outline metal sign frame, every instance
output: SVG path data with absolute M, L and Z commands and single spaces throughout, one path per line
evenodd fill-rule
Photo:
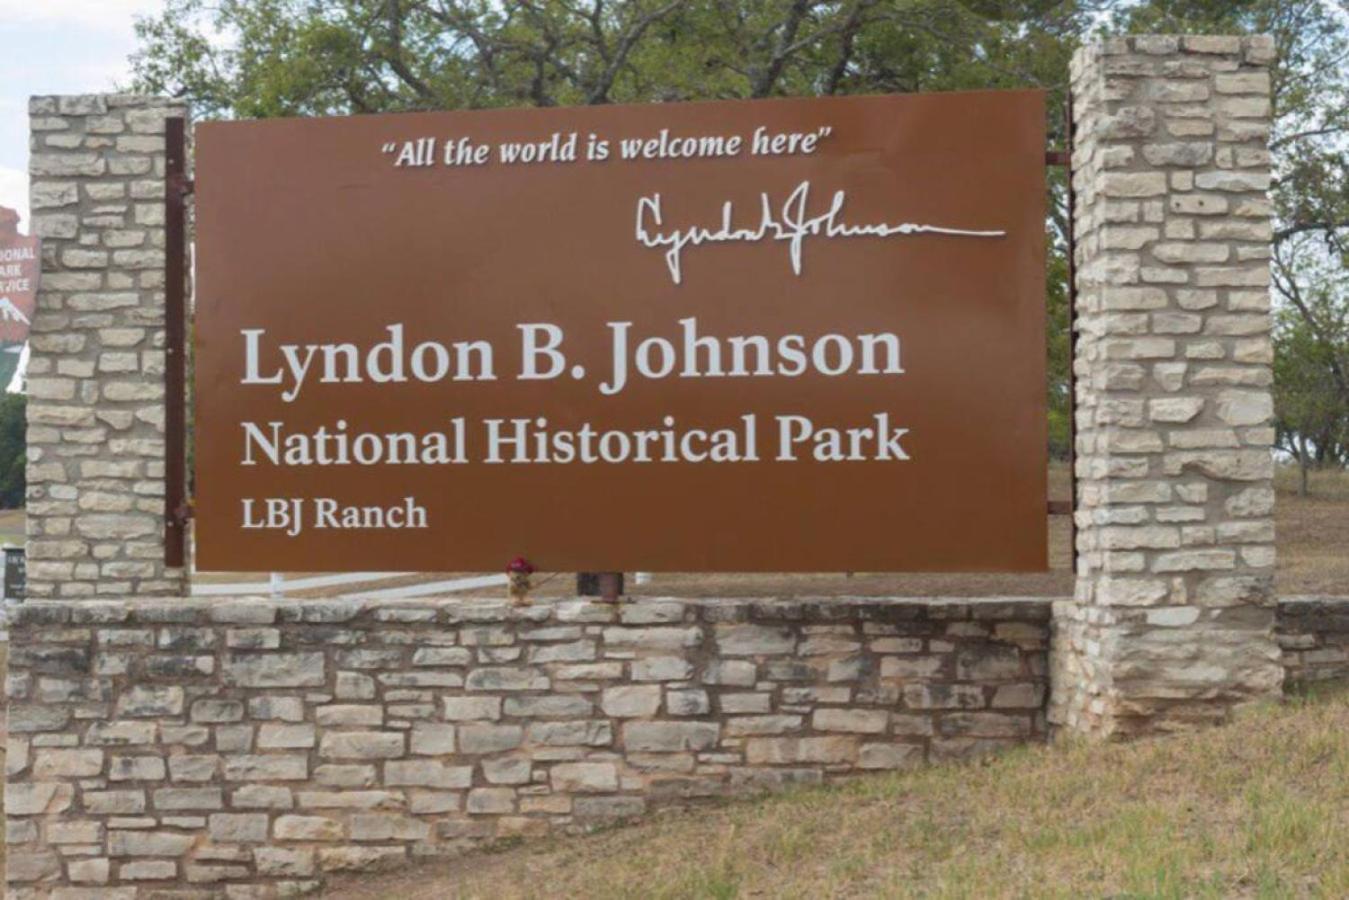
M 165 222 L 166 226 L 166 366 L 165 563 L 172 568 L 186 565 L 189 521 L 192 516 L 188 466 L 188 440 L 186 420 L 187 384 L 188 279 L 187 208 L 195 186 L 188 174 L 187 121 L 181 116 L 166 120 Z M 1077 562 L 1075 442 L 1076 380 L 1073 364 L 1077 341 L 1077 294 L 1075 252 L 1074 191 L 1071 168 L 1074 125 L 1070 98 L 1066 103 L 1064 120 L 1066 149 L 1045 151 L 1045 166 L 1067 168 L 1067 226 L 1069 333 L 1069 442 L 1070 500 L 1047 502 L 1047 515 L 1069 515 L 1071 525 L 1071 553 L 1074 570 Z M 578 572 L 577 593 L 613 600 L 624 591 L 622 572 Z

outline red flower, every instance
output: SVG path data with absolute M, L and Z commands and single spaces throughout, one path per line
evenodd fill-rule
M 536 571 L 535 567 L 524 557 L 516 557 L 508 563 L 507 572 L 515 574 L 531 574 Z

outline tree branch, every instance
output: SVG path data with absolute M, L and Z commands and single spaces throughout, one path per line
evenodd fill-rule
M 827 96 L 836 94 L 853 56 L 856 38 L 864 23 L 866 11 L 872 7 L 877 0 L 858 0 L 852 8 L 842 30 L 839 55 L 826 77 L 824 91 Z
M 1294 223 L 1273 233 L 1273 242 L 1277 245 L 1295 236 L 1306 233 L 1319 231 L 1334 232 L 1344 229 L 1349 229 L 1349 219 L 1339 220 L 1314 221 Z
M 766 97 L 772 92 L 783 71 L 801 25 L 812 4 L 809 0 L 793 0 L 785 20 L 778 31 L 778 37 L 768 63 L 751 84 L 751 96 L 755 98 Z
M 642 17 L 623 34 L 608 65 L 589 94 L 587 102 L 591 104 L 602 104 L 608 102 L 608 93 L 634 47 L 644 34 L 651 26 L 685 5 L 688 0 L 674 0 L 670 3 L 653 11 Z

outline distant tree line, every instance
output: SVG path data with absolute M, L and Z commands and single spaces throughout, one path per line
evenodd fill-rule
M 1349 467 L 1349 302 L 1343 253 L 1338 266 L 1330 265 L 1331 255 L 1323 247 L 1300 248 L 1301 239 L 1278 249 L 1300 262 L 1280 261 L 1276 266 L 1276 286 L 1289 302 L 1277 311 L 1274 370 L 1277 443 L 1299 464 L 1301 494 L 1307 494 L 1310 470 Z M 1293 265 L 1303 266 L 1300 272 L 1289 268 Z
M 134 59 L 137 89 L 189 98 L 202 116 L 219 117 L 305 116 L 393 111 L 1024 87 L 1041 87 L 1051 92 L 1051 143 L 1064 144 L 1062 116 L 1070 54 L 1084 39 L 1110 33 L 1269 33 L 1275 37 L 1279 58 L 1272 71 L 1277 220 L 1273 246 L 1278 323 L 1276 350 L 1278 444 L 1307 467 L 1347 464 L 1349 445 L 1349 295 L 1343 287 L 1349 263 L 1349 181 L 1344 150 L 1349 118 L 1349 0 L 738 0 L 245 0 L 168 0 L 164 13 L 138 22 L 139 50 Z M 1067 215 L 1063 174 L 1054 171 L 1047 237 L 1051 249 L 1048 297 L 1050 448 L 1060 457 L 1068 453 L 1068 344 L 1065 239 Z

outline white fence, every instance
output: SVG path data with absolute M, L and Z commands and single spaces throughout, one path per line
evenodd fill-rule
M 271 573 L 266 581 L 222 583 L 192 583 L 191 591 L 192 596 L 266 596 L 277 599 L 301 591 L 378 583 L 393 580 L 415 577 L 420 573 L 404 572 L 358 572 L 290 578 L 281 573 Z M 434 595 L 505 585 L 507 581 L 506 575 L 482 575 L 413 583 L 384 588 L 367 589 L 337 594 L 338 598 L 359 598 L 392 599 Z

